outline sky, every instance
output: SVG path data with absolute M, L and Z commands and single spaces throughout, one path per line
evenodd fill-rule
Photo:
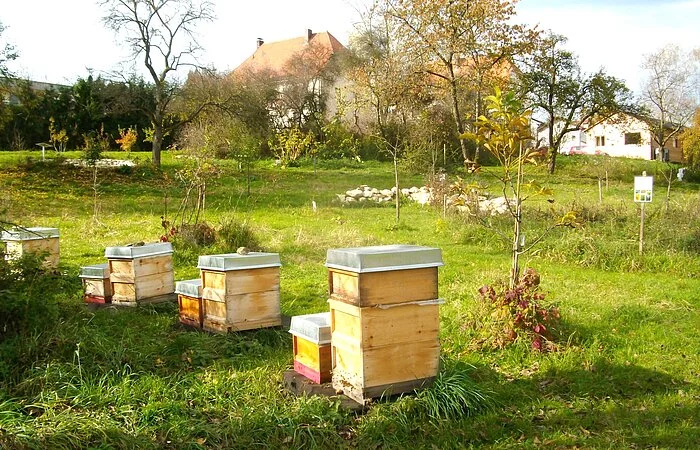
M 700 48 L 700 0 L 521 0 L 517 6 L 516 22 L 539 26 L 543 30 L 551 30 L 568 38 L 567 48 L 577 54 L 582 68 L 589 73 L 602 68 L 609 74 L 625 80 L 631 89 L 638 90 L 641 80 L 639 67 L 644 56 L 669 43 L 675 43 L 686 49 Z M 69 85 L 91 73 L 107 75 L 122 70 L 129 57 L 129 50 L 119 45 L 113 32 L 104 26 L 101 19 L 105 15 L 95 0 L 0 0 L 0 22 L 7 28 L 0 38 L 0 45 L 6 42 L 13 44 L 19 52 L 19 58 L 7 65 L 19 76 L 35 80 Z M 302 36 L 307 29 L 330 32 L 345 44 L 360 18 L 359 12 L 372 0 L 214 0 L 216 21 L 202 24 L 197 28 L 199 42 L 205 50 L 199 59 L 200 63 L 225 71 L 233 69 L 254 51 L 257 37 L 268 42 Z

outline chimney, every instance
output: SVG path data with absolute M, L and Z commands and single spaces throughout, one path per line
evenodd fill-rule
M 257 38 L 257 48 L 261 47 L 264 43 L 264 40 L 261 38 Z
M 311 29 L 307 29 L 306 32 L 306 41 L 307 43 L 310 42 L 311 38 L 312 38 L 313 34 Z

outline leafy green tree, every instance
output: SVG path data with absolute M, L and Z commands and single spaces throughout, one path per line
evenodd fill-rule
M 548 126 L 549 164 L 549 174 L 555 173 L 556 157 L 566 134 L 580 129 L 585 126 L 589 127 L 614 116 L 621 111 L 634 111 L 632 94 L 622 81 L 607 75 L 601 70 L 593 74 L 586 74 L 581 71 L 576 56 L 562 47 L 566 40 L 562 35 L 550 34 L 541 40 L 533 52 L 522 57 L 520 63 L 519 90 L 536 113 L 544 116 L 543 123 Z
M 5 42 L 2 35 L 5 29 L 1 21 L 0 23 L 0 78 L 7 78 L 11 77 L 11 73 L 7 67 L 7 62 L 12 61 L 18 58 L 18 54 L 14 46 L 8 42 Z
M 476 132 L 464 134 L 465 138 L 475 140 L 496 157 L 500 163 L 501 173 L 499 177 L 503 194 L 507 202 L 508 212 L 513 220 L 513 231 L 510 237 L 511 249 L 511 268 L 508 288 L 513 289 L 520 278 L 520 270 L 519 257 L 540 241 L 546 233 L 535 239 L 527 247 L 524 241 L 522 205 L 525 200 L 534 195 L 548 195 L 552 192 L 533 181 L 525 182 L 525 164 L 535 162 L 532 154 L 536 151 L 527 145 L 533 138 L 531 132 L 531 110 L 525 110 L 513 92 L 504 93 L 496 87 L 494 95 L 486 97 L 486 115 L 479 116 L 475 122 Z M 566 225 L 573 226 L 576 222 L 576 216 L 572 211 L 563 217 L 554 226 Z

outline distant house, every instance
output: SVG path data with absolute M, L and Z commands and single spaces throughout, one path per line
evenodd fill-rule
M 560 153 L 569 155 L 578 154 L 603 154 L 615 157 L 624 157 L 644 159 L 648 160 L 659 159 L 674 162 L 682 162 L 682 156 L 681 144 L 678 137 L 671 138 L 663 151 L 656 148 L 648 122 L 634 116 L 626 114 L 620 114 L 612 118 L 591 126 L 584 124 L 581 129 L 567 133 L 562 141 L 559 149 Z M 540 146 L 547 146 L 549 128 L 544 124 L 537 128 L 537 139 Z M 669 130 L 673 127 L 669 124 Z
M 22 103 L 19 97 L 15 94 L 15 90 L 22 84 L 24 83 L 33 91 L 43 92 L 51 90 L 56 91 L 63 89 L 68 89 L 71 87 L 69 86 L 52 83 L 43 82 L 28 80 L 6 79 L 0 79 L 0 94 L 2 97 L 2 102 L 8 105 L 21 105 Z
M 303 36 L 281 41 L 267 43 L 258 37 L 255 52 L 232 71 L 230 76 L 244 81 L 249 77 L 267 78 L 276 83 L 277 99 L 271 107 L 271 113 L 281 126 L 300 126 L 330 109 L 335 110 L 337 85 L 340 75 L 336 61 L 338 55 L 347 50 L 330 32 L 313 33 L 309 28 Z
M 249 73 L 268 71 L 280 76 L 284 76 L 288 74 L 295 60 L 302 57 L 312 49 L 317 57 L 317 63 L 319 67 L 324 67 L 333 56 L 345 50 L 345 48 L 333 35 L 328 32 L 313 33 L 309 28 L 303 36 L 275 42 L 265 43 L 262 38 L 257 38 L 257 46 L 254 53 L 233 70 L 233 74 L 239 75 Z

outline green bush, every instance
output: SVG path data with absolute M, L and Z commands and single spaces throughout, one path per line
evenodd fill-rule
M 58 314 L 56 295 L 60 290 L 60 275 L 42 266 L 44 254 L 26 254 L 16 260 L 5 260 L 4 255 L 0 252 L 0 337 L 13 334 L 28 334 L 54 322 Z
M 239 222 L 230 218 L 224 218 L 216 231 L 216 241 L 218 246 L 224 251 L 235 251 L 240 247 L 246 247 L 252 251 L 260 250 L 261 246 L 258 238 L 250 226 L 245 222 Z

